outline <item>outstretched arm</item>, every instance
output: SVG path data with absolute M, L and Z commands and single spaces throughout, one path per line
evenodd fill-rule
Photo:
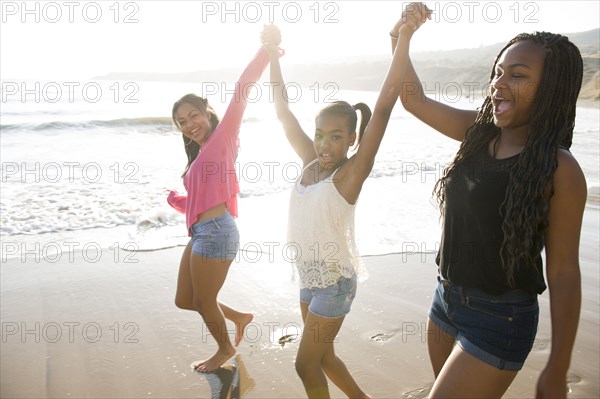
M 462 110 L 444 104 L 427 97 L 424 92 L 420 81 L 410 59 L 409 55 L 407 55 L 407 66 L 400 96 L 401 101 L 405 109 L 423 122 L 430 126 L 441 133 L 455 140 L 462 141 L 468 128 L 474 123 L 477 115 L 477 111 Z M 397 51 L 397 47 L 399 38 L 399 30 L 406 20 L 411 14 L 415 14 L 417 18 L 421 17 L 423 10 L 417 5 L 411 4 L 407 6 L 401 18 L 390 32 L 392 47 L 392 52 Z
M 283 127 L 287 138 L 293 149 L 301 159 L 305 166 L 317 157 L 314 150 L 313 143 L 309 136 L 304 132 L 295 116 L 291 111 L 289 107 L 287 92 L 282 75 L 279 59 L 279 50 L 278 46 L 279 42 L 279 32 L 275 26 L 271 25 L 266 27 L 262 38 L 264 46 L 269 56 L 270 62 L 270 75 L 271 87 L 277 116 Z

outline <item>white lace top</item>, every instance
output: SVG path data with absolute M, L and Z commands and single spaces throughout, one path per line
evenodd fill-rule
M 301 176 L 292 190 L 289 210 L 288 233 L 288 245 L 290 257 L 296 267 L 300 280 L 300 288 L 324 288 L 336 283 L 341 276 L 350 277 L 355 273 L 362 277 L 364 268 L 355 243 L 355 233 L 354 226 L 355 206 L 348 203 L 340 194 L 332 181 L 337 169 L 331 176 L 317 183 L 305 187 L 300 184 Z

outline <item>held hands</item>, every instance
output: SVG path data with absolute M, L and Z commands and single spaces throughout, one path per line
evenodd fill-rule
M 398 38 L 402 34 L 412 35 L 428 18 L 430 20 L 433 12 L 423 3 L 415 2 L 407 5 L 402 13 L 401 17 L 390 32 L 391 38 Z
M 279 50 L 279 45 L 281 42 L 281 34 L 279 28 L 273 24 L 264 25 L 263 30 L 260 35 L 261 42 L 266 51 L 271 55 L 277 54 Z

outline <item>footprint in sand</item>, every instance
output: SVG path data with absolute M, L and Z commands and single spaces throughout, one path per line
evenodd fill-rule
M 579 376 L 575 374 L 571 374 L 571 372 L 567 377 L 567 383 L 570 384 L 576 384 L 581 382 L 582 380 L 583 379 Z
M 278 339 L 278 342 L 282 348 L 284 347 L 286 343 L 290 343 L 295 342 L 298 338 L 299 335 L 297 334 L 289 334 L 283 336 Z
M 550 343 L 549 339 L 544 337 L 536 337 L 533 344 L 532 349 L 532 350 L 537 351 L 541 351 L 545 350 L 549 347 L 549 343 Z
M 426 386 L 407 392 L 403 393 L 401 397 L 403 399 L 422 399 L 426 398 L 431 390 L 433 384 L 427 384 Z
M 370 340 L 376 342 L 385 342 L 394 336 L 394 333 L 378 333 L 369 337 Z
M 575 374 L 568 374 L 567 377 L 567 381 L 568 393 L 573 393 L 574 391 L 574 385 L 576 385 L 582 382 L 582 378 L 579 376 Z

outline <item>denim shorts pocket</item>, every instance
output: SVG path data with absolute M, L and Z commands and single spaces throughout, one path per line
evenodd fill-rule
M 320 317 L 332 318 L 336 318 L 344 316 L 349 312 L 354 298 L 356 294 L 356 276 L 348 278 L 341 276 L 336 283 L 323 288 L 313 288 L 309 289 L 305 288 L 300 290 L 300 299 L 302 302 L 309 303 L 308 310 Z
M 526 300 L 520 301 L 517 303 L 513 304 L 515 314 L 518 315 L 524 313 L 529 313 L 533 311 L 537 312 L 539 308 L 539 306 L 536 295 Z
M 513 309 L 515 320 L 520 324 L 524 323 L 533 325 L 536 330 L 539 318 L 539 305 L 536 297 L 531 298 L 531 299 L 517 303 L 513 305 Z
M 465 301 L 466 307 L 472 311 L 476 312 L 489 317 L 492 317 L 507 321 L 513 321 L 515 314 L 512 304 L 508 303 L 492 301 L 471 296 L 466 296 Z
M 343 294 L 347 293 L 350 289 L 349 279 L 344 277 L 340 277 L 337 284 L 338 288 L 338 294 Z
M 357 279 L 356 275 L 352 275 L 354 276 L 348 278 L 342 277 L 341 280 L 343 280 L 342 284 L 340 288 L 342 293 L 348 296 L 349 299 L 353 299 L 355 297 L 356 293 Z
M 213 229 L 211 228 L 204 227 L 199 231 L 192 231 L 192 236 L 194 240 L 199 240 L 204 242 L 208 242 L 213 241 L 215 237 L 215 233 Z

